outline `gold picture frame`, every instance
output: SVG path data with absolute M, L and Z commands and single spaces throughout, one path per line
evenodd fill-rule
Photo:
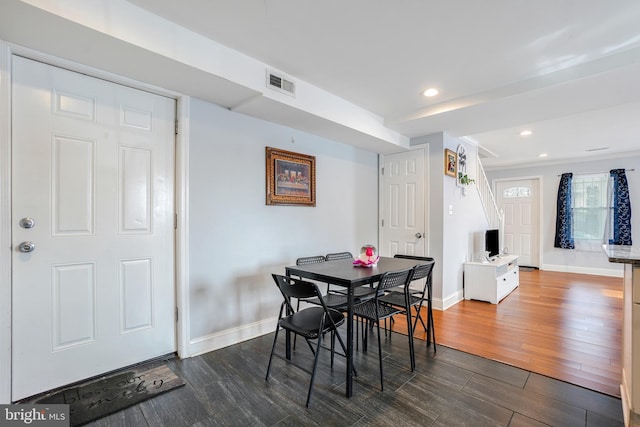
M 316 207 L 316 170 L 315 157 L 307 155 L 270 147 L 266 147 L 266 205 L 291 205 Z
M 457 172 L 457 153 L 449 149 L 445 149 L 444 158 L 444 174 L 456 178 Z

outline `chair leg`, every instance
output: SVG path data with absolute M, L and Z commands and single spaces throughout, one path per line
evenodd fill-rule
M 333 370 L 334 363 L 335 345 L 335 331 L 332 330 L 331 333 L 331 361 L 330 365 Z
M 266 374 L 265 381 L 268 381 L 269 374 L 272 361 L 275 350 L 278 335 L 279 331 L 279 327 L 277 327 L 275 333 L 274 340 L 272 346 L 272 348 L 268 364 L 268 366 Z
M 421 312 L 422 304 L 421 304 L 417 306 L 412 306 L 415 310 L 416 312 L 415 319 L 413 322 L 413 326 L 412 326 L 414 333 L 417 326 L 418 320 L 419 320 L 423 327 L 426 333 L 427 331 L 428 333 L 428 327 L 425 323 L 421 315 Z
M 297 334 L 294 334 L 293 339 L 293 345 L 292 347 L 295 352 L 297 339 Z M 300 307 L 300 300 L 298 299 L 297 301 L 296 312 L 299 311 Z
M 322 342 L 322 334 L 319 334 L 317 340 L 317 347 L 315 353 L 314 361 L 309 388 L 308 394 L 306 402 L 306 406 L 308 409 L 312 391 L 313 385 L 315 380 L 316 370 L 319 356 Z
M 368 345 L 370 330 L 369 324 L 369 320 L 367 319 L 366 318 L 362 325 L 363 329 L 362 333 L 363 335 L 363 352 L 367 352 L 368 350 Z
M 433 341 L 434 351 L 435 352 L 437 351 L 435 333 L 435 327 L 433 317 L 433 313 L 432 309 L 431 302 L 429 302 L 428 312 L 427 317 L 428 315 L 428 320 L 429 328 L 431 332 L 431 337 Z
M 413 337 L 413 327 L 411 324 L 412 319 L 410 307 L 406 312 L 407 320 L 407 331 L 409 344 L 410 360 L 411 372 L 415 371 L 415 357 Z
M 427 304 L 428 302 L 427 311 L 427 338 L 426 343 L 428 348 L 430 345 L 433 339 L 434 351 L 435 353 L 437 350 L 436 345 L 435 332 L 435 328 L 433 319 L 432 302 L 431 290 L 428 288 L 428 293 Z
M 376 324 L 377 326 L 378 344 L 379 359 L 380 373 L 381 391 L 385 391 L 383 389 L 383 369 L 382 352 L 381 343 L 380 328 L 379 321 L 377 321 Z
M 359 321 L 356 315 L 355 317 L 354 315 L 356 324 L 355 323 L 356 341 L 356 351 L 359 350 Z
M 348 354 L 347 353 L 347 349 L 346 346 L 339 333 L 337 330 L 334 330 L 335 336 L 336 336 L 341 347 L 344 355 Z M 352 364 L 353 371 L 353 375 L 356 376 L 357 376 L 357 371 L 354 364 L 353 366 Z

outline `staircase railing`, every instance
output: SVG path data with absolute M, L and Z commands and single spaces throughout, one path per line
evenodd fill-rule
M 488 223 L 490 227 L 500 229 L 502 235 L 504 224 L 504 213 L 497 206 L 494 195 L 480 160 L 479 156 L 476 156 L 477 162 L 477 174 L 478 174 L 476 186 L 478 190 Z

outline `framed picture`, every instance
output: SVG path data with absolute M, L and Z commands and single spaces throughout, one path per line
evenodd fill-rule
M 444 162 L 444 170 L 446 175 L 451 176 L 455 178 L 457 173 L 457 154 L 449 149 L 445 149 Z
M 315 157 L 288 151 L 266 147 L 266 205 L 295 205 L 316 207 L 316 176 Z

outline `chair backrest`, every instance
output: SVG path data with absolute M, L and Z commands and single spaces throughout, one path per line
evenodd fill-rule
M 396 254 L 394 257 L 395 258 L 409 259 L 423 261 L 434 261 L 434 258 L 430 257 L 417 256 L 413 255 Z
M 353 255 L 349 252 L 339 252 L 337 253 L 330 253 L 325 256 L 325 260 L 328 261 L 344 259 L 353 259 Z
M 388 272 L 383 274 L 377 287 L 376 298 L 383 291 L 393 288 L 401 286 L 406 287 L 410 283 L 413 271 L 413 268 L 392 272 Z
M 290 313 L 295 312 L 291 303 L 291 298 L 301 299 L 305 299 L 317 297 L 321 298 L 320 291 L 315 283 L 309 282 L 291 277 L 277 274 L 271 274 L 277 286 L 284 298 L 284 302 L 287 306 Z
M 424 264 L 415 265 L 411 281 L 422 279 L 426 277 L 429 282 L 431 279 L 432 273 L 435 263 L 434 259 Z
M 296 261 L 296 265 L 301 265 L 314 264 L 321 263 L 325 262 L 325 257 L 321 255 L 317 256 L 303 257 L 297 259 Z
M 286 306 L 286 315 L 297 313 L 298 309 L 294 310 L 293 306 L 291 303 L 291 298 L 301 299 L 312 298 L 317 298 L 324 312 L 322 319 L 322 325 L 319 327 L 324 330 L 325 326 L 330 324 L 333 329 L 337 328 L 336 321 L 331 315 L 331 312 L 335 313 L 340 319 L 344 319 L 339 311 L 333 309 L 329 309 L 325 303 L 321 293 L 318 287 L 315 283 L 309 282 L 291 277 L 277 274 L 271 274 L 284 299 L 280 309 L 279 318 L 282 318 L 283 312 Z M 325 319 L 328 319 L 329 324 L 325 324 Z

